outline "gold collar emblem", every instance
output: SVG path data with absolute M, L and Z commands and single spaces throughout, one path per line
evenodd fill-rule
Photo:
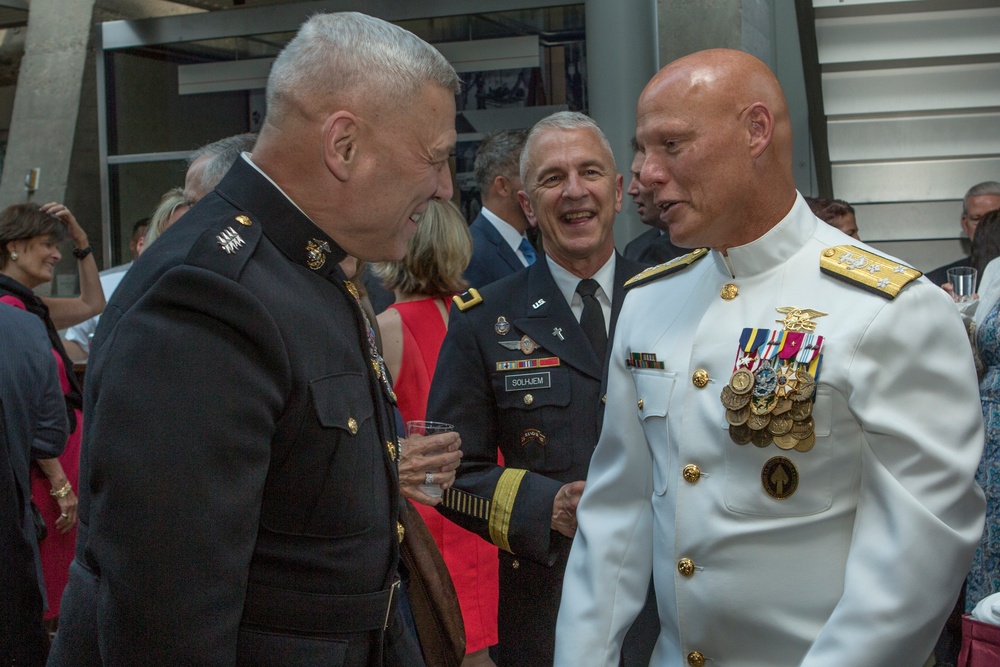
M 307 258 L 307 264 L 311 270 L 318 270 L 324 266 L 326 259 L 326 254 L 330 252 L 330 247 L 325 241 L 314 239 L 310 239 L 306 246 Z

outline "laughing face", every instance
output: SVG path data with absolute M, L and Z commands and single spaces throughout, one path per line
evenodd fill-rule
M 8 243 L 8 251 L 17 252 L 18 260 L 9 259 L 3 269 L 4 273 L 31 289 L 36 287 L 53 279 L 55 265 L 61 258 L 61 254 L 58 248 L 58 242 L 54 241 L 47 233 L 23 240 Z
M 371 112 L 371 120 L 360 120 L 365 129 L 361 143 L 362 163 L 353 176 L 360 214 L 351 220 L 340 219 L 334 238 L 340 240 L 338 234 L 344 237 L 342 245 L 352 255 L 370 261 L 397 261 L 405 255 L 409 238 L 415 232 L 421 216 L 433 200 L 444 201 L 452 198 L 453 190 L 449 159 L 456 143 L 454 94 L 438 85 L 426 84 L 412 100 L 406 111 Z
M 613 227 L 615 216 L 621 210 L 623 179 L 615 170 L 613 157 L 595 131 L 587 127 L 568 129 L 554 127 L 545 131 L 530 143 L 523 190 L 519 195 L 522 207 L 531 224 L 540 226 L 545 253 L 561 266 L 582 277 L 590 277 L 614 252 Z

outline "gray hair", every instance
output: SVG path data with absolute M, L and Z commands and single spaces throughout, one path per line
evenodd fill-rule
M 526 178 L 530 155 L 535 143 L 542 134 L 553 129 L 567 130 L 584 129 L 590 129 L 597 135 L 602 145 L 612 160 L 611 168 L 616 170 L 613 152 L 610 143 L 604 133 L 592 118 L 579 112 L 561 111 L 550 115 L 537 122 L 530 131 L 520 157 L 520 173 L 522 181 L 527 189 Z
M 200 191 L 204 193 L 212 192 L 243 152 L 251 152 L 256 142 L 257 137 L 256 133 L 245 133 L 224 138 L 199 148 L 190 156 L 187 163 L 188 167 L 197 160 L 207 156 L 210 157 L 203 170 L 201 176 Z
M 995 195 L 1000 196 L 1000 182 L 994 181 L 985 181 L 973 186 L 968 190 L 963 199 L 963 216 L 967 214 L 967 202 L 969 198 L 978 196 L 991 195 Z
M 302 25 L 297 34 L 278 55 L 271 69 L 266 90 L 268 113 L 280 116 L 302 103 L 302 97 L 320 95 L 360 95 L 381 105 L 403 106 L 428 82 L 435 83 L 457 94 L 460 90 L 460 80 L 454 69 L 440 52 L 407 30 L 382 20 L 356 12 L 314 14 Z
M 477 150 L 474 162 L 474 177 L 481 193 L 488 190 L 497 176 L 502 176 L 510 178 L 519 174 L 519 159 L 528 135 L 528 129 L 515 129 L 513 130 L 503 130 L 487 135 L 480 144 Z

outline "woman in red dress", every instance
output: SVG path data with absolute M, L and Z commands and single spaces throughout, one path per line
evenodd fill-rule
M 82 394 L 57 331 L 79 323 L 102 312 L 105 302 L 97 268 L 86 233 L 66 207 L 55 202 L 43 205 L 24 203 L 10 206 L 0 214 L 0 303 L 26 310 L 41 318 L 46 327 L 59 370 L 71 431 L 64 453 L 56 459 L 36 459 L 31 467 L 32 497 L 46 523 L 47 535 L 39 544 L 47 597 L 46 624 L 52 632 L 58 623 L 60 600 L 68 578 L 68 569 L 75 550 L 77 501 L 74 490 L 77 484 L 82 423 Z M 53 268 L 62 257 L 57 245 L 68 235 L 72 240 L 80 277 L 80 296 L 75 298 L 38 297 L 32 290 L 53 279 Z
M 428 396 L 440 348 L 446 332 L 451 297 L 466 288 L 462 275 L 471 257 L 472 246 L 467 224 L 452 202 L 433 203 L 422 217 L 403 260 L 376 265 L 374 269 L 396 296 L 396 302 L 377 318 L 382 337 L 384 361 L 394 381 L 394 389 L 404 421 L 424 420 Z M 498 559 L 496 547 L 448 520 L 431 507 L 417 504 L 417 509 L 434 538 L 448 567 L 458 596 L 466 631 L 466 654 L 463 667 L 492 667 L 487 648 L 497 642 Z

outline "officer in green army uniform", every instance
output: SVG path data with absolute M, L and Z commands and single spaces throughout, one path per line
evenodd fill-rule
M 500 546 L 499 632 L 498 664 L 525 667 L 552 665 L 555 625 L 565 563 L 576 527 L 575 512 L 599 432 L 602 378 L 608 339 L 622 301 L 624 282 L 644 268 L 616 254 L 611 229 L 621 205 L 622 182 L 605 136 L 592 120 L 579 113 L 561 112 L 540 121 L 531 131 L 521 158 L 521 203 L 531 223 L 540 227 L 545 259 L 487 287 L 456 296 L 448 334 L 442 347 L 428 403 L 428 418 L 453 424 L 462 439 L 463 458 L 454 485 L 438 508 L 450 519 Z

